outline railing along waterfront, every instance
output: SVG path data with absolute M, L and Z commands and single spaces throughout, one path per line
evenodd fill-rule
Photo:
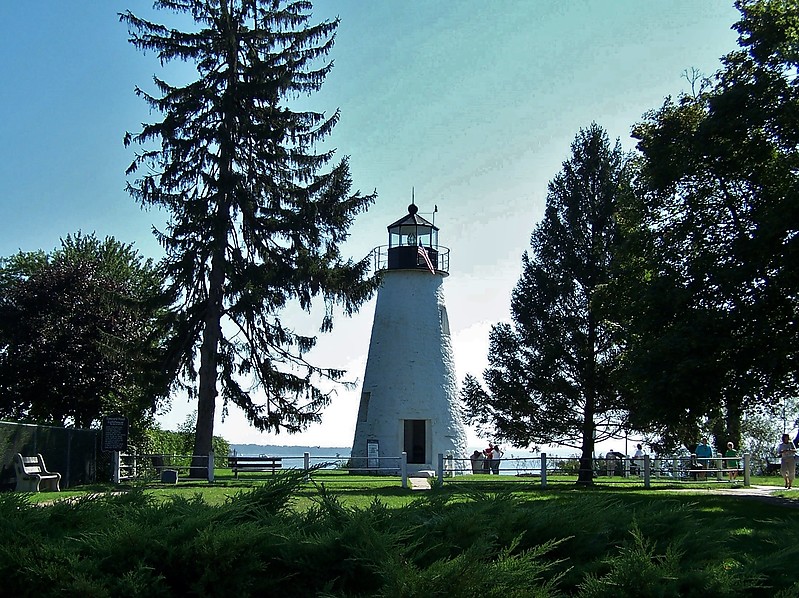
M 647 488 L 657 485 L 683 483 L 741 482 L 745 486 L 750 486 L 751 460 L 749 453 L 737 457 L 716 457 L 701 459 L 694 457 L 642 457 L 592 458 L 590 475 L 581 477 L 597 483 L 638 483 Z M 581 460 L 576 457 L 561 457 L 541 453 L 533 456 L 501 458 L 493 468 L 486 462 L 439 454 L 432 473 L 437 484 L 471 481 L 479 482 L 497 478 L 507 481 L 532 482 L 546 488 L 548 484 L 575 483 L 580 479 Z M 357 475 L 359 482 L 383 483 L 396 477 L 403 487 L 407 487 L 409 475 L 406 452 L 397 458 L 381 457 L 377 459 L 306 454 L 273 457 L 281 462 L 278 471 L 290 469 L 307 471 L 308 480 L 327 482 L 350 482 Z M 152 479 L 174 483 L 180 478 L 215 480 L 216 476 L 230 470 L 225 459 L 215 459 L 213 453 L 207 456 L 131 454 L 115 453 L 112 461 L 114 469 L 113 478 L 116 483 L 138 479 Z M 265 470 L 260 472 L 242 472 L 238 479 L 242 480 L 264 478 Z
M 595 483 L 639 483 L 649 489 L 653 484 L 731 482 L 738 482 L 750 486 L 751 468 L 751 458 L 749 454 L 744 454 L 739 457 L 714 457 L 703 460 L 692 457 L 675 457 L 653 458 L 648 455 L 641 457 L 592 458 L 590 473 L 581 479 L 589 479 Z M 458 458 L 448 455 L 439 455 L 436 471 L 437 483 L 448 483 L 464 481 L 482 481 L 492 478 L 500 478 L 504 481 L 537 482 L 544 488 L 550 483 L 576 483 L 580 478 L 581 458 L 553 456 L 542 453 L 536 456 L 517 458 L 501 458 L 492 468 L 489 461 Z
M 261 471 L 248 471 L 244 468 L 235 478 L 239 480 L 260 479 L 284 470 L 301 470 L 307 472 L 307 479 L 324 482 L 351 482 L 353 476 L 358 476 L 358 482 L 372 482 L 384 484 L 394 478 L 405 488 L 408 484 L 407 453 L 402 453 L 400 457 L 381 457 L 377 459 L 359 459 L 346 456 L 312 455 L 309 451 L 301 455 L 260 455 L 264 459 L 281 463 L 276 467 L 265 466 Z M 131 453 L 114 453 L 112 460 L 113 473 L 112 478 L 115 483 L 137 480 L 175 483 L 181 479 L 206 479 L 211 483 L 220 476 L 232 471 L 226 458 L 215 458 L 213 452 L 208 456 L 143 454 Z M 198 477 L 200 469 L 203 475 Z

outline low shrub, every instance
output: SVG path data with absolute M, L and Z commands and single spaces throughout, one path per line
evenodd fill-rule
M 58 502 L 50 506 L 36 506 L 26 494 L 0 493 L 0 576 L 3 594 L 21 596 L 48 594 L 91 596 L 448 596 L 512 597 L 543 596 L 733 596 L 766 592 L 773 596 L 795 595 L 793 567 L 799 552 L 799 523 L 786 510 L 733 497 L 577 490 L 557 490 L 502 493 L 455 485 L 414 495 L 413 499 L 393 508 L 376 499 L 361 507 L 347 506 L 339 494 L 320 486 L 303 509 L 294 508 L 295 497 L 308 491 L 303 472 L 287 471 L 252 489 L 238 491 L 222 503 L 208 504 L 199 494 L 160 499 L 138 487 L 123 494 Z

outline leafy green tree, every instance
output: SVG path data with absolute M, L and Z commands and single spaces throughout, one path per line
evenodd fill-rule
M 89 427 L 105 415 L 122 412 L 137 426 L 151 419 L 153 412 L 168 393 L 169 379 L 163 367 L 165 340 L 168 334 L 166 308 L 169 302 L 162 290 L 163 279 L 150 260 L 143 260 L 136 250 L 109 237 L 102 241 L 95 237 L 78 234 L 62 240 L 61 247 L 51 252 L 20 253 L 0 261 L 0 415 L 37 423 Z
M 797 348 L 799 344 L 799 276 L 795 265 L 799 244 L 799 130 L 796 124 L 799 95 L 796 79 L 799 62 L 799 4 L 794 0 L 743 0 L 736 3 L 742 18 L 736 25 L 740 48 L 722 58 L 722 69 L 711 79 L 647 115 L 633 130 L 643 156 L 641 180 L 646 189 L 649 222 L 656 242 L 653 261 L 639 270 L 637 298 L 629 304 L 628 386 L 639 408 L 632 414 L 639 427 L 659 425 L 685 444 L 693 443 L 703 422 L 713 429 L 717 447 L 731 440 L 740 446 L 744 414 L 780 403 L 797 392 Z
M 192 454 L 196 424 L 196 412 L 188 414 L 185 421 L 181 423 L 176 431 L 162 430 L 157 422 L 143 433 L 138 449 L 140 454 L 170 455 L 187 456 Z M 214 435 L 213 446 L 217 465 L 223 466 L 226 458 L 231 452 L 229 441 L 220 436 Z
M 595 295 L 609 282 L 617 239 L 616 215 L 631 192 L 629 165 L 618 143 L 612 147 L 604 130 L 595 124 L 579 132 L 572 145 L 572 156 L 563 165 L 562 171 L 550 182 L 544 218 L 531 234 L 531 250 L 523 256 L 523 272 L 510 300 L 513 324 L 501 323 L 493 326 L 490 335 L 489 366 L 483 374 L 486 390 L 472 375 L 466 378 L 461 395 L 473 423 L 496 436 L 521 447 L 537 443 L 566 445 L 581 449 L 580 483 L 591 483 L 593 476 L 592 459 L 595 442 L 624 420 L 610 378 L 617 352 L 608 324 L 600 317 Z
M 775 463 L 778 459 L 776 448 L 783 433 L 787 433 L 794 438 L 796 428 L 799 423 L 799 399 L 785 399 L 782 405 L 770 405 L 749 410 L 742 422 L 742 441 L 740 447 L 743 452 L 750 453 L 757 464 L 764 465 L 767 459 Z
M 287 100 L 318 91 L 333 64 L 324 60 L 332 47 L 339 20 L 310 24 L 311 2 L 267 0 L 158 0 L 155 7 L 190 14 L 196 27 L 183 32 L 141 19 L 128 12 L 119 16 L 129 27 L 131 44 L 143 51 L 153 51 L 163 63 L 180 59 L 196 66 L 197 80 L 177 87 L 155 77 L 156 94 L 137 89 L 137 94 L 164 118 L 125 138 L 145 146 L 127 171 L 142 176 L 128 187 L 139 203 L 164 207 L 170 217 L 166 230 L 157 234 L 166 251 L 165 267 L 173 288 L 180 296 L 181 327 L 176 350 L 186 381 L 195 382 L 198 404 L 195 455 L 206 454 L 211 447 L 217 397 L 242 409 L 252 425 L 261 430 L 296 432 L 319 420 L 319 412 L 329 401 L 329 395 L 319 389 L 319 376 L 339 381 L 344 372 L 312 365 L 306 358 L 316 339 L 291 330 L 278 316 L 292 301 L 308 312 L 315 297 L 323 299 L 325 310 L 320 331 L 330 331 L 336 306 L 351 314 L 375 291 L 377 281 L 368 278 L 369 260 L 354 262 L 341 256 L 340 247 L 355 216 L 368 207 L 375 197 L 352 192 L 347 158 L 334 162 L 334 152 L 315 149 L 335 126 L 340 114 L 291 110 Z M 263 403 L 252 394 L 261 390 Z

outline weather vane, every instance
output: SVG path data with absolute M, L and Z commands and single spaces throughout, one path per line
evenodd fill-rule
M 426 214 L 431 214 L 432 216 L 432 224 L 435 225 L 435 214 L 436 214 L 438 210 L 437 203 L 436 205 L 435 203 L 433 212 Z M 412 186 L 412 205 L 415 205 L 415 188 L 416 187 Z

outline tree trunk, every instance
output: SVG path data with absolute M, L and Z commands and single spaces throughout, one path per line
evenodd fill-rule
M 593 485 L 594 481 L 593 463 L 594 441 L 594 404 L 592 399 L 587 398 L 584 413 L 581 453 L 578 479 L 577 483 L 584 486 Z
M 727 398 L 724 411 L 726 442 L 732 441 L 737 449 L 740 449 L 741 437 L 742 415 L 742 409 L 739 398 L 735 395 Z
M 230 198 L 235 186 L 232 176 L 235 145 L 233 138 L 235 127 L 235 108 L 225 110 L 220 133 L 219 160 L 220 164 L 218 198 L 215 230 L 207 304 L 201 349 L 200 373 L 194 456 L 192 467 L 192 476 L 199 471 L 200 463 L 207 469 L 207 457 L 212 449 L 218 370 L 219 343 L 222 335 L 221 324 L 223 309 L 225 274 L 225 249 L 227 241 Z M 235 29 L 230 21 L 230 12 L 227 2 L 220 2 L 223 21 L 227 22 L 226 29 L 229 45 L 226 49 L 226 61 L 228 65 L 228 84 L 223 96 L 223 104 L 230 106 L 237 84 L 238 40 L 234 33 Z
M 200 357 L 198 404 L 191 477 L 207 477 L 207 457 L 212 449 L 215 412 L 215 403 L 217 395 L 217 373 L 219 342 L 221 335 L 222 295 L 224 280 L 223 256 L 217 250 L 212 258 L 211 271 L 209 278 L 209 294 L 207 302 Z
M 582 440 L 579 475 L 577 483 L 584 486 L 593 485 L 594 481 L 593 470 L 594 430 L 594 420 L 596 405 L 596 330 L 590 299 L 587 306 L 587 316 L 588 326 L 585 350 L 585 368 L 582 389 L 585 402 L 583 412 Z M 588 296 L 592 295 L 589 290 Z

